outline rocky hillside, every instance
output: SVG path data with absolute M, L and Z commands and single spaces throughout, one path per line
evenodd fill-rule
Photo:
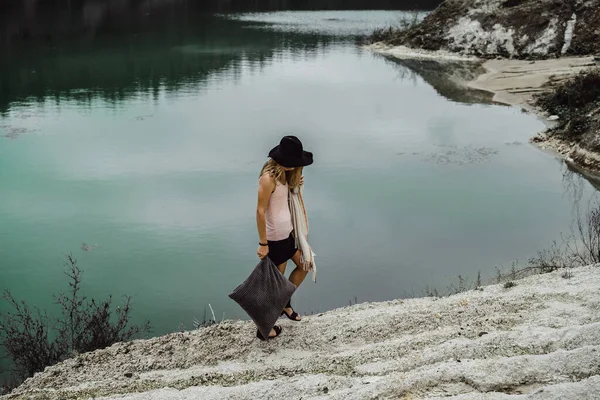
M 516 282 L 516 286 L 496 285 L 444 298 L 426 298 L 362 304 L 308 317 L 301 324 L 282 319 L 284 330 L 282 337 L 267 343 L 254 339 L 255 327 L 249 321 L 226 322 L 199 331 L 178 333 L 153 339 L 117 344 L 109 348 L 80 356 L 48 368 L 27 381 L 12 394 L 0 399 L 119 399 L 123 400 L 252 399 L 394 399 L 513 400 L 521 399 L 592 400 L 600 397 L 600 266 L 591 266 L 533 276 Z
M 445 50 L 483 57 L 532 58 L 542 58 L 581 55 L 600 54 L 600 0 L 447 0 L 418 25 L 405 30 L 389 31 L 384 42 L 393 45 L 402 45 L 430 50 Z

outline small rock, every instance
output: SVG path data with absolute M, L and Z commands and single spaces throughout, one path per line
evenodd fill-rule
M 548 117 L 548 121 L 555 121 L 559 120 L 559 117 L 556 115 L 552 115 Z
M 134 374 L 130 372 L 126 372 L 125 374 L 124 372 L 124 376 L 128 378 L 131 378 L 133 375 Z
M 323 391 L 326 395 L 329 391 L 328 387 L 324 387 Z
M 477 335 L 480 337 L 482 337 L 484 335 L 488 334 L 488 332 L 481 332 Z

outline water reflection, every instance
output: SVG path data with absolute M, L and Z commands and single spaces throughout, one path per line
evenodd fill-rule
M 225 1 L 191 2 L 176 0 L 148 1 L 100 1 L 86 0 L 69 2 L 68 7 L 59 2 L 41 1 L 0 5 L 0 115 L 5 115 L 14 102 L 39 102 L 51 98 L 57 105 L 62 100 L 73 100 L 84 105 L 98 97 L 114 105 L 138 94 L 151 94 L 156 100 L 162 88 L 170 92 L 183 89 L 201 91 L 211 79 L 225 75 L 227 80 L 238 79 L 242 67 L 250 70 L 263 68 L 277 54 L 288 53 L 292 56 L 312 56 L 319 49 L 348 40 L 358 34 L 366 34 L 376 27 L 393 23 L 394 19 L 383 20 L 371 27 L 366 20 L 347 20 L 339 15 L 323 16 L 323 24 L 316 26 L 314 16 L 309 16 L 306 21 L 291 13 L 287 21 L 279 15 L 273 22 L 263 17 L 256 19 L 250 14 L 240 17 L 215 17 L 213 13 L 292 9 L 300 8 L 298 2 L 287 0 L 247 2 L 233 0 Z M 340 9 L 395 8 L 393 1 L 348 0 L 302 1 L 302 8 Z M 420 8 L 436 6 L 439 0 L 403 2 L 402 6 L 409 8 L 418 3 Z
M 337 39 L 317 34 L 297 34 L 282 32 L 276 35 L 260 29 L 250 29 L 240 22 L 208 17 L 200 17 L 194 24 L 169 24 L 165 26 L 166 32 L 145 31 L 123 36 L 108 32 L 83 45 L 81 40 L 69 40 L 56 44 L 45 44 L 40 39 L 31 47 L 6 50 L 11 55 L 10 59 L 0 63 L 0 114 L 6 114 L 13 102 L 42 102 L 51 98 L 58 106 L 62 100 L 73 100 L 82 105 L 89 105 L 93 99 L 100 98 L 111 104 L 117 104 L 131 97 L 149 93 L 156 99 L 162 89 L 171 92 L 181 90 L 202 91 L 210 80 L 216 79 L 237 80 L 243 67 L 249 71 L 260 70 L 278 54 L 289 53 L 292 57 L 296 55 L 311 56 Z M 219 35 L 223 31 L 227 32 L 227 36 Z
M 403 79 L 407 78 L 414 79 L 417 75 L 430 85 L 442 96 L 452 101 L 469 104 L 493 104 L 492 98 L 494 95 L 489 92 L 473 89 L 465 87 L 464 83 L 474 79 L 484 71 L 479 63 L 452 61 L 420 60 L 421 59 L 399 59 L 388 56 L 380 56 L 389 63 L 400 70 L 399 76 Z

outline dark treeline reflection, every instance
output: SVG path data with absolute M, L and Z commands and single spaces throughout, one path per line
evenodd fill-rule
M 5 114 L 13 102 L 54 99 L 74 99 L 89 101 L 96 96 L 111 101 L 119 101 L 137 93 L 158 93 L 160 88 L 175 90 L 193 83 L 201 86 L 210 76 L 223 71 L 230 71 L 234 79 L 244 58 L 250 66 L 260 67 L 270 60 L 276 52 L 286 50 L 306 53 L 340 39 L 322 34 L 304 34 L 248 28 L 249 23 L 213 16 L 215 12 L 303 9 L 366 9 L 432 7 L 440 1 L 388 0 L 302 0 L 245 0 L 209 1 L 169 0 L 6 0 L 0 4 L 0 114 Z
M 11 104 L 18 102 L 45 101 L 53 98 L 57 103 L 64 99 L 88 102 L 98 97 L 111 102 L 116 102 L 141 93 L 149 93 L 158 96 L 160 88 L 173 92 L 185 87 L 191 90 L 200 90 L 210 77 L 227 71 L 227 79 L 235 79 L 240 75 L 242 60 L 247 68 L 261 68 L 270 61 L 276 52 L 286 51 L 309 54 L 339 38 L 324 35 L 275 32 L 264 29 L 248 29 L 248 23 L 203 15 L 183 14 L 167 17 L 156 17 L 150 22 L 129 25 L 130 32 L 123 32 L 120 28 L 112 29 L 108 26 L 93 34 L 57 40 L 51 37 L 31 39 L 27 43 L 0 49 L 0 114 L 6 114 Z
M 369 9 L 430 10 L 440 4 L 443 0 L 155 0 L 151 1 L 147 0 L 5 0 L 0 2 L 0 43 L 9 43 L 15 40 L 31 38 L 37 36 L 54 37 L 66 34 L 88 34 L 99 29 L 130 29 L 138 25 L 153 22 L 148 17 L 157 16 L 164 19 L 185 13 L 214 13 L 287 10 L 352 10 Z
M 4 0 L 0 5 L 0 9 L 21 9 L 29 13 L 44 9 L 48 10 L 54 8 L 74 10 L 101 5 L 106 5 L 113 8 L 149 10 L 164 7 L 183 5 L 187 7 L 208 12 L 270 11 L 275 10 L 350 10 L 373 9 L 412 9 L 429 10 L 441 4 L 443 0 L 155 0 L 151 1 L 145 0 Z

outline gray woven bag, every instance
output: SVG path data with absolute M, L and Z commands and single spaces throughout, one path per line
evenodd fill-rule
M 268 338 L 271 330 L 280 316 L 285 306 L 291 298 L 296 288 L 286 277 L 281 274 L 275 265 L 268 257 L 264 257 L 257 265 L 247 279 L 228 296 L 241 306 L 255 323 L 264 338 Z

